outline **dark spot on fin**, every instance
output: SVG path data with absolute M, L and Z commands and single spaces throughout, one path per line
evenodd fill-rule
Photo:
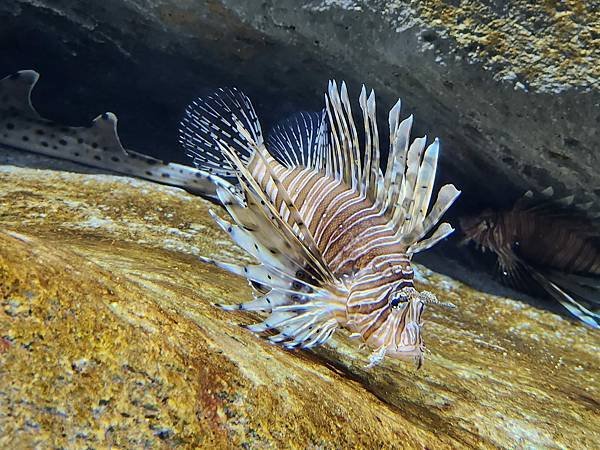
M 108 112 L 99 116 L 94 119 L 92 127 L 85 132 L 90 138 L 85 140 L 92 142 L 93 147 L 95 148 L 99 147 L 106 148 L 106 151 L 116 153 L 126 154 L 117 133 L 117 117 L 112 113 Z
M 31 103 L 31 93 L 34 86 L 39 78 L 39 74 L 32 70 L 23 70 L 0 80 L 0 97 L 6 102 L 2 106 L 20 113 L 25 116 L 37 119 L 41 118 L 37 111 L 33 107 Z

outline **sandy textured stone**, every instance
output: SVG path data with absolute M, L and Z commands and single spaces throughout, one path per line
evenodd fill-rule
M 485 69 L 493 73 L 495 78 L 514 83 L 517 89 L 556 93 L 575 88 L 590 91 L 600 81 L 600 66 L 597 62 L 600 57 L 600 7 L 597 2 L 576 0 L 561 2 L 506 1 L 500 2 L 468 0 L 457 1 L 429 0 L 422 1 L 414 0 L 409 3 L 415 8 L 424 23 L 429 25 L 442 36 L 451 38 L 460 48 L 466 50 L 468 58 L 474 62 L 482 62 Z M 406 4 L 402 1 L 388 2 L 391 17 Z
M 508 299 L 480 293 L 419 266 L 419 280 L 440 297 L 458 305 L 456 310 L 429 308 L 425 314 L 425 339 L 430 352 L 420 371 L 393 359 L 374 369 L 364 369 L 369 354 L 341 333 L 327 346 L 314 352 L 290 352 L 270 345 L 239 326 L 257 319 L 249 314 L 223 312 L 210 304 L 214 301 L 231 302 L 249 297 L 250 291 L 241 280 L 197 262 L 194 254 L 208 254 L 235 260 L 243 257 L 213 225 L 207 214 L 208 203 L 175 189 L 107 175 L 83 175 L 1 166 L 0 175 L 0 448 L 105 448 L 110 445 L 120 448 L 283 448 L 595 448 L 600 440 L 599 335 L 581 325 Z

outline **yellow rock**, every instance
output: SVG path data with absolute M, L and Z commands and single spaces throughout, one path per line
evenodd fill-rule
M 207 214 L 209 203 L 178 190 L 119 177 L 21 169 L 6 166 L 0 170 L 0 448 L 174 448 L 383 448 L 532 447 L 595 448 L 600 441 L 599 390 L 599 334 L 559 317 L 508 299 L 483 294 L 421 267 L 428 289 L 459 306 L 453 311 L 431 308 L 426 312 L 425 338 L 430 352 L 421 371 L 405 363 L 389 359 L 374 369 L 367 370 L 368 350 L 361 351 L 344 333 L 337 333 L 330 345 L 313 352 L 292 352 L 270 345 L 239 326 L 257 319 L 249 314 L 224 312 L 210 305 L 213 301 L 232 302 L 251 296 L 244 281 L 197 262 L 195 254 L 213 255 L 230 260 L 244 257 L 213 225 Z

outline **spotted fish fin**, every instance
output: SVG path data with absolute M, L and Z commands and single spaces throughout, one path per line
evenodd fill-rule
M 91 142 L 94 147 L 105 151 L 123 154 L 127 154 L 126 150 L 123 147 L 117 132 L 117 124 L 118 120 L 115 114 L 108 112 L 96 117 L 93 121 L 92 125 L 88 130 L 86 138 L 88 142 Z
M 235 88 L 220 88 L 212 94 L 194 101 L 187 107 L 179 128 L 179 140 L 186 152 L 198 169 L 223 177 L 236 177 L 236 171 L 232 166 L 231 161 L 223 155 L 222 148 L 230 148 L 244 164 L 248 163 L 253 154 L 253 145 L 263 146 L 263 138 L 261 128 L 252 104 L 246 95 Z M 247 136 L 239 131 L 247 130 Z
M 289 168 L 301 166 L 319 171 L 323 170 L 325 162 L 325 153 L 328 147 L 328 135 L 325 110 L 321 113 L 301 112 L 295 114 L 275 125 L 269 134 L 267 141 L 267 147 L 271 155 L 280 163 Z
M 0 103 L 1 109 L 13 110 L 24 116 L 37 119 L 42 118 L 32 105 L 31 98 L 32 91 L 39 78 L 39 74 L 32 70 L 22 70 L 0 80 Z
M 532 277 L 557 301 L 575 317 L 582 322 L 594 329 L 600 329 L 600 305 L 599 298 L 600 290 L 594 288 L 592 278 L 589 283 L 585 284 L 575 276 L 570 279 L 570 275 L 557 273 L 544 273 L 533 268 L 529 267 L 528 269 Z

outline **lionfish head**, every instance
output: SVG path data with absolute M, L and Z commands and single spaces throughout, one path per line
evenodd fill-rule
M 414 287 L 399 285 L 389 291 L 386 300 L 386 305 L 379 309 L 376 314 L 357 313 L 352 322 L 354 329 L 360 333 L 368 345 L 373 348 L 382 355 L 405 360 L 412 360 L 416 362 L 417 368 L 421 366 L 425 348 L 422 335 L 422 315 L 426 304 L 439 304 L 443 306 L 453 307 L 454 305 L 447 303 L 440 303 L 432 293 L 426 291 L 418 292 Z
M 487 209 L 478 215 L 462 217 L 459 221 L 462 232 L 464 237 L 460 244 L 465 244 L 471 241 L 483 250 L 492 248 L 495 237 L 494 232 L 497 222 L 497 214 L 491 210 Z
M 394 323 L 395 332 L 392 335 L 394 339 L 387 348 L 386 354 L 392 357 L 403 359 L 413 359 L 417 362 L 418 366 L 422 365 L 424 346 L 421 329 L 422 325 L 421 317 L 425 308 L 425 302 L 419 293 L 413 287 L 405 287 L 392 291 L 390 296 L 391 318 Z

